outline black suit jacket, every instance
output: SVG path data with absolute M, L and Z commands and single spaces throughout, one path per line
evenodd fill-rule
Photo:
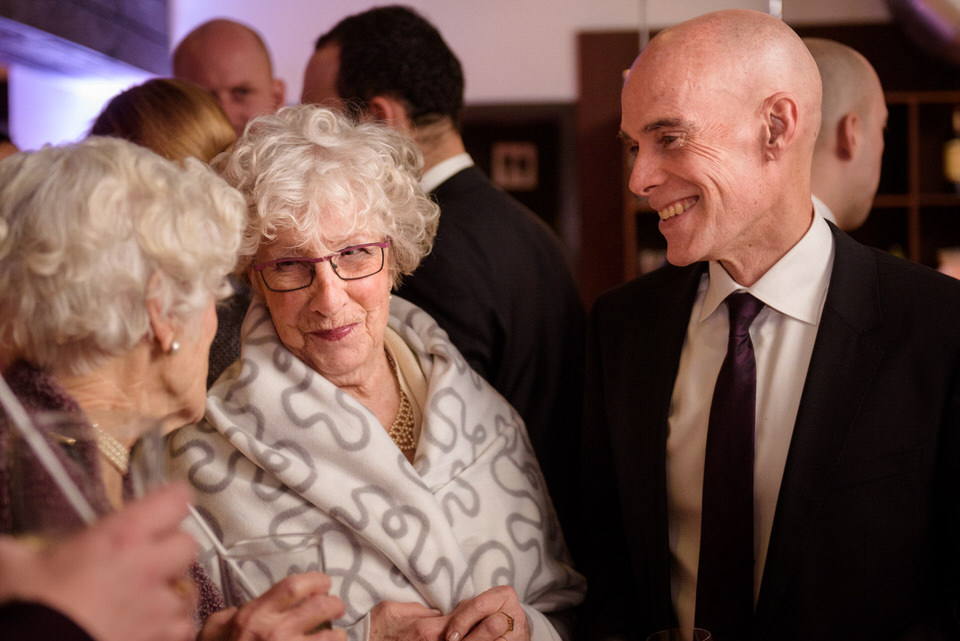
M 405 279 L 397 294 L 425 309 L 449 335 L 471 366 L 497 389 L 522 416 L 560 516 L 564 517 L 575 478 L 570 472 L 577 459 L 577 438 L 581 416 L 584 309 L 558 237 L 534 214 L 493 185 L 476 166 L 462 170 L 443 183 L 432 193 L 442 210 L 434 248 L 413 275 Z
M 832 227 L 836 243 L 833 271 L 786 462 L 754 622 L 754 639 L 812 641 L 866 639 L 960 639 L 960 385 L 960 284 L 931 270 L 864 247 Z M 638 640 L 654 630 L 675 625 L 670 589 L 665 450 L 670 399 L 693 300 L 704 266 L 682 268 L 667 267 L 599 298 L 589 323 L 581 528 L 573 535 L 576 557 L 590 582 L 586 610 L 581 620 L 585 639 L 615 635 Z
M 37 603 L 15 601 L 0 604 L 0 638 L 11 641 L 94 641 L 87 632 L 65 615 L 48 606 Z

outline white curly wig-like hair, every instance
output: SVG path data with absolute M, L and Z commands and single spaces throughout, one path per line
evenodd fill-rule
M 229 183 L 240 191 L 247 200 L 248 218 L 235 274 L 249 282 L 249 270 L 261 244 L 273 242 L 279 233 L 291 232 L 303 245 L 319 237 L 340 238 L 367 233 L 391 240 L 389 267 L 395 287 L 403 276 L 411 274 L 432 248 L 440 213 L 437 205 L 424 194 L 419 185 L 423 164 L 422 155 L 412 139 L 379 123 L 353 123 L 348 117 L 318 105 L 296 105 L 253 120 L 232 150 L 217 157 L 212 164 Z M 329 247 L 331 253 L 342 247 Z
M 212 296 L 220 298 L 230 293 L 224 277 L 234 268 L 246 214 L 243 198 L 205 165 L 190 158 L 179 166 L 136 144 L 115 138 L 91 137 L 80 142 L 12 156 L 0 164 L 0 349 L 7 358 L 22 358 L 45 370 L 56 368 L 83 375 L 110 357 L 121 355 L 152 334 L 147 301 L 156 298 L 162 312 L 187 324 L 194 324 Z

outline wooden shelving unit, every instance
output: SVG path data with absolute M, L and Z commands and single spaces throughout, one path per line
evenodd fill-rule
M 863 228 L 852 234 L 862 242 L 903 254 L 911 260 L 936 267 L 938 249 L 960 245 L 960 196 L 943 175 L 943 145 L 955 135 L 952 126 L 952 115 L 955 108 L 960 107 L 960 91 L 890 91 L 886 95 L 890 114 L 881 182 L 871 214 Z

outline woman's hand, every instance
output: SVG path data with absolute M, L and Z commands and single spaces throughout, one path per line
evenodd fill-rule
M 185 576 L 196 555 L 196 542 L 178 527 L 189 511 L 190 490 L 184 484 L 175 484 L 159 490 L 111 515 L 89 528 L 38 551 L 17 540 L 0 537 L 0 600 L 18 599 L 43 603 L 65 614 L 96 638 L 105 641 L 187 641 L 195 637 L 195 626 L 192 615 L 196 594 Z
M 385 601 L 375 606 L 370 613 L 370 624 L 369 641 L 442 641 L 442 637 L 448 618 L 441 616 L 441 612 L 418 603 L 404 603 Z
M 501 638 L 507 641 L 529 641 L 529 626 L 525 613 L 520 605 L 518 595 L 511 586 L 499 586 L 487 590 L 475 597 L 460 603 L 449 616 L 444 636 L 445 641 L 494 641 Z
M 310 572 L 288 576 L 262 595 L 238 608 L 230 608 L 210 616 L 198 637 L 198 641 L 273 641 L 307 639 L 319 641 L 346 641 L 344 630 L 316 629 L 321 625 L 343 616 L 346 607 L 338 597 L 329 595 L 330 579 L 325 574 Z

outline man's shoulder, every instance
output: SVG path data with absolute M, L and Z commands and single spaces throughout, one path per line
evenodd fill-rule
M 556 240 L 556 235 L 538 215 L 510 194 L 499 188 L 477 167 L 468 167 L 449 178 L 438 186 L 433 193 L 441 209 L 440 228 L 457 226 L 495 236 L 502 236 L 519 233 L 540 238 L 550 238 L 552 242 Z
M 533 275 L 568 274 L 568 281 L 572 283 L 573 279 L 565 249 L 559 236 L 543 219 L 513 197 L 496 186 L 477 167 L 469 167 L 449 178 L 435 190 L 434 194 L 441 209 L 441 215 L 433 252 L 438 263 L 449 262 L 455 265 L 486 264 L 488 276 L 499 272 L 514 273 L 529 273 Z M 424 266 L 432 259 L 428 256 Z
M 881 295 L 891 295 L 918 302 L 924 300 L 953 307 L 960 305 L 960 281 L 937 271 L 931 267 L 896 256 L 884 250 L 862 244 L 839 232 L 837 239 L 837 254 L 833 269 L 850 270 L 855 263 L 875 266 L 877 282 Z
M 606 291 L 599 296 L 594 305 L 595 310 L 610 311 L 641 308 L 645 308 L 655 302 L 661 309 L 665 305 L 692 298 L 700 279 L 706 268 L 707 263 L 695 263 L 687 266 L 676 266 L 668 264 Z

